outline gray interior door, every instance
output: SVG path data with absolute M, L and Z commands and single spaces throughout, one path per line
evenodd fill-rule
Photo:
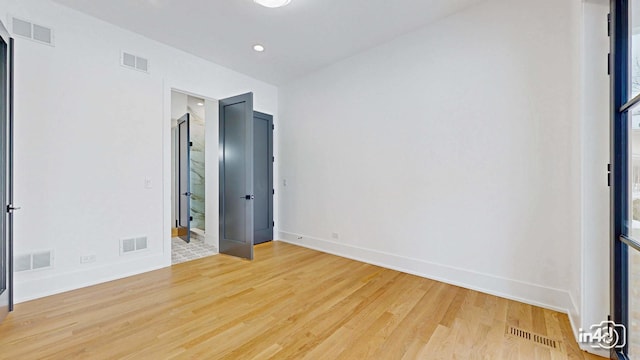
M 191 206 L 190 169 L 190 118 L 188 113 L 178 120 L 177 134 L 178 138 L 178 190 L 178 221 L 177 225 L 179 237 L 188 243 L 190 242 Z
M 273 116 L 258 112 L 254 112 L 254 146 L 253 150 L 254 154 L 254 192 L 255 196 L 254 205 L 254 243 L 258 244 L 273 240 L 273 197 L 274 193 L 273 182 Z
M 253 260 L 254 228 L 254 185 L 253 140 L 254 132 L 253 107 L 253 93 L 248 93 L 219 101 L 220 191 L 219 197 L 220 217 L 220 228 L 219 241 L 221 253 Z
M 12 246 L 13 234 L 12 226 L 14 209 L 13 204 L 13 111 L 12 103 L 13 93 L 13 61 L 13 41 L 4 27 L 0 22 L 0 203 L 2 207 L 0 219 L 0 320 L 4 319 L 13 306 Z

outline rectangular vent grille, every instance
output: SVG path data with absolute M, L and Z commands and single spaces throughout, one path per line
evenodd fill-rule
M 530 332 L 525 330 L 509 326 L 507 330 L 508 334 L 513 336 L 545 346 L 554 349 L 559 349 L 559 342 L 555 340 L 536 334 Z
M 53 43 L 52 42 L 52 30 L 48 28 L 39 25 L 33 24 L 33 39 L 42 42 L 49 44 Z
M 25 255 L 19 255 L 14 258 L 14 271 L 17 272 L 27 271 L 32 269 L 31 260 L 31 254 L 27 254 Z
M 140 251 L 147 249 L 147 239 L 146 235 L 141 237 L 133 238 L 121 239 L 121 245 L 120 247 L 121 251 L 121 255 L 127 254 Z
M 149 72 L 149 60 L 145 58 L 132 54 L 123 51 L 122 56 L 122 65 L 126 67 L 147 73 Z
M 14 34 L 23 37 L 42 43 L 50 45 L 53 45 L 53 30 L 47 27 L 16 18 L 12 18 L 12 29 Z
M 533 341 L 537 343 L 554 349 L 558 348 L 557 342 L 554 340 L 535 334 L 533 334 Z
M 13 32 L 15 35 L 24 36 L 22 37 L 32 38 L 32 24 L 29 22 L 17 19 L 18 18 L 13 18 Z
M 28 254 L 19 255 L 15 256 L 14 261 L 14 271 L 17 272 L 45 269 L 52 268 L 53 266 L 53 253 L 50 249 L 46 251 L 41 251 Z

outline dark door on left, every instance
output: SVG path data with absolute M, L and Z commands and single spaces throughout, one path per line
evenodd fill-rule
M 176 226 L 179 231 L 179 237 L 186 242 L 190 243 L 191 209 L 191 195 L 190 176 L 191 168 L 190 164 L 191 160 L 190 153 L 191 142 L 190 137 L 190 115 L 187 113 L 178 120 L 178 173 L 178 217 Z
M 13 231 L 13 212 L 16 208 L 13 205 L 13 112 L 12 104 L 13 93 L 13 41 L 0 21 L 0 190 L 0 203 L 2 207 L 0 219 L 0 320 L 4 318 L 13 307 L 12 245 Z

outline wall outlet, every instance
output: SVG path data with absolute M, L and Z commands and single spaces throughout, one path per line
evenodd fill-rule
M 151 189 L 153 188 L 153 184 L 152 179 L 147 177 L 147 178 L 144 179 L 144 188 L 147 189 Z
M 80 263 L 84 264 L 87 263 L 92 263 L 96 261 L 96 256 L 95 254 L 92 254 L 88 255 L 84 255 L 80 257 Z
M 333 239 L 337 239 L 335 240 L 339 239 L 339 234 L 335 232 L 334 231 L 331 235 Z

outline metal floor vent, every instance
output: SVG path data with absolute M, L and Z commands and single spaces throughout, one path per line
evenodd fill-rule
M 542 345 L 548 347 L 552 349 L 560 349 L 560 345 L 558 341 L 549 338 L 544 336 L 532 333 L 528 331 L 511 326 L 508 326 L 507 330 L 507 334 L 529 341 L 531 341 L 537 344 Z

